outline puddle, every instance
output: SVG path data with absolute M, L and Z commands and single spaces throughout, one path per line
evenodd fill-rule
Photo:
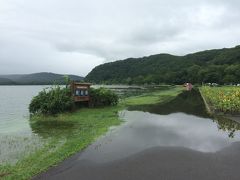
M 103 163 L 121 159 L 154 147 L 181 147 L 205 153 L 214 153 L 221 150 L 235 142 L 240 141 L 239 124 L 226 118 L 212 119 L 207 115 L 203 102 L 199 94 L 199 92 L 194 90 L 190 92 L 184 92 L 172 100 L 164 104 L 153 105 L 149 106 L 138 106 L 132 107 L 128 110 L 120 112 L 120 116 L 125 122 L 123 125 L 111 131 L 105 136 L 98 139 L 95 143 L 90 146 L 79 156 L 79 160 L 86 160 L 98 163 Z
M 167 115 L 172 113 L 181 112 L 188 114 L 190 114 L 202 117 L 209 117 L 209 115 L 208 115 L 203 101 L 198 90 L 193 89 L 192 91 L 185 91 L 177 96 L 177 97 L 165 103 L 156 104 L 152 105 L 147 105 L 135 106 L 129 107 L 129 110 L 136 110 L 158 114 Z
M 155 147 L 183 147 L 202 152 L 216 152 L 230 145 L 234 142 L 240 141 L 240 136 L 239 132 L 235 132 L 234 138 L 229 138 L 228 131 L 219 130 L 218 124 L 209 119 L 183 113 L 174 113 L 167 115 L 160 115 L 138 111 L 123 111 L 121 113 L 126 123 L 101 138 L 83 152 L 79 159 L 84 160 L 88 160 L 93 162 L 102 163 L 124 158 L 142 151 Z

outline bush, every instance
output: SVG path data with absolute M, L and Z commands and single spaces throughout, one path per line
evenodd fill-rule
M 72 110 L 74 106 L 74 102 L 72 97 L 70 88 L 62 88 L 59 86 L 52 86 L 54 87 L 44 89 L 43 91 L 39 92 L 39 94 L 33 98 L 29 106 L 29 110 L 31 114 L 40 114 L 51 115 L 68 111 Z M 91 88 L 89 92 L 90 98 L 90 102 L 91 106 L 95 107 L 102 106 L 107 106 L 116 105 L 118 102 L 118 97 L 115 93 L 108 89 L 104 88 L 95 89 Z
M 69 88 L 62 88 L 59 86 L 53 86 L 55 87 L 47 88 L 45 89 L 38 94 L 38 95 L 33 98 L 29 106 L 29 109 L 30 113 L 35 114 L 39 113 L 44 114 L 55 114 L 71 110 L 73 108 L 74 104 L 71 94 L 71 92 Z
M 108 89 L 104 88 L 100 87 L 102 88 L 95 89 L 91 88 L 89 94 L 90 92 L 90 97 L 91 99 L 90 104 L 95 107 L 102 106 L 106 106 L 115 105 L 117 104 L 119 99 L 117 95 L 118 94 L 116 94 L 112 91 Z

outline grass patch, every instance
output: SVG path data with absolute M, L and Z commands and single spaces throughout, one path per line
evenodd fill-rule
M 124 100 L 124 104 L 127 106 L 144 105 L 148 105 L 155 104 L 168 101 L 175 97 L 184 90 L 183 89 L 181 86 L 176 86 L 169 89 L 160 91 L 158 90 L 153 91 L 148 93 L 145 93 L 141 95 L 127 98 Z
M 158 90 L 138 96 L 122 99 L 120 103 L 116 106 L 97 108 L 84 108 L 72 113 L 65 113 L 54 116 L 32 116 L 30 123 L 33 132 L 46 141 L 46 142 L 42 148 L 35 151 L 31 154 L 19 161 L 14 165 L 0 165 L 0 179 L 9 180 L 16 179 L 20 180 L 25 179 L 29 179 L 41 172 L 46 171 L 50 166 L 55 166 L 63 160 L 85 148 L 100 136 L 106 133 L 111 126 L 118 126 L 122 121 L 119 119 L 118 112 L 126 107 L 134 105 L 153 104 L 165 101 L 176 96 L 182 91 L 182 87 L 173 87 L 167 90 Z

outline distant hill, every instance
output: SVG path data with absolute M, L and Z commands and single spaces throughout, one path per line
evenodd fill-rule
M 0 85 L 14 85 L 15 83 L 15 82 L 7 78 L 4 78 L 0 77 Z
M 86 76 L 85 80 L 96 83 L 117 84 L 121 83 L 126 84 L 151 84 L 153 83 L 157 84 L 161 83 L 176 84 L 181 84 L 185 82 L 199 83 L 206 82 L 212 82 L 221 84 L 226 83 L 240 83 L 240 46 L 232 48 L 217 49 L 204 51 L 186 55 L 184 56 L 176 56 L 168 54 L 160 54 L 139 58 L 131 58 L 103 64 L 96 67 Z
M 64 75 L 60 74 L 49 73 L 45 72 L 40 72 L 42 73 L 26 74 L 22 74 L 4 75 L 0 75 L 0 85 L 50 85 L 56 83 L 60 84 L 64 84 Z M 79 81 L 83 80 L 83 77 L 74 75 L 68 75 L 71 80 L 74 81 Z

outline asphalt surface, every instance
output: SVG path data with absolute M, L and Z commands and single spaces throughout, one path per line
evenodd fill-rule
M 152 148 L 126 158 L 108 163 L 100 164 L 87 161 L 79 161 L 79 157 L 81 153 L 75 155 L 62 163 L 58 166 L 34 178 L 36 179 L 55 180 L 240 180 L 240 169 L 239 171 L 240 164 L 240 143 L 234 143 L 233 145 L 215 153 L 203 153 L 185 148 L 171 147 L 162 147 Z

